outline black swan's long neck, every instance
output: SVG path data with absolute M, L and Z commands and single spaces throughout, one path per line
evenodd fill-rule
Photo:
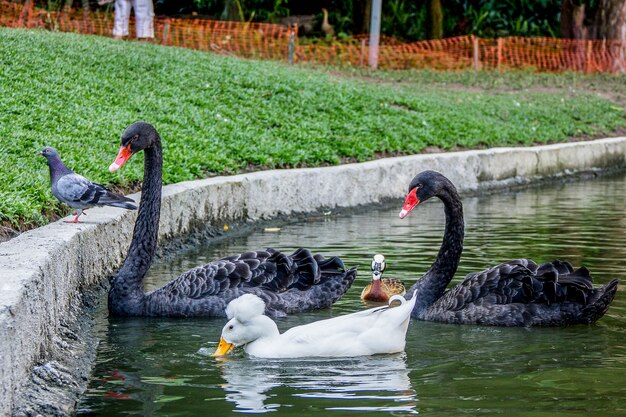
M 124 310 L 140 305 L 145 296 L 143 282 L 145 276 L 148 271 L 156 251 L 158 236 L 160 213 L 162 178 L 162 152 L 160 140 L 156 140 L 155 144 L 145 150 L 144 171 L 144 177 L 138 214 L 134 229 L 133 236 L 126 258 L 118 274 L 113 281 L 109 297 L 109 304 L 111 308 Z
M 463 211 L 461 199 L 454 188 L 446 187 L 438 196 L 444 202 L 445 218 L 445 231 L 442 243 L 436 259 L 428 271 L 410 290 L 411 295 L 417 288 L 417 301 L 413 314 L 418 316 L 442 296 L 457 270 L 463 248 L 464 228 Z

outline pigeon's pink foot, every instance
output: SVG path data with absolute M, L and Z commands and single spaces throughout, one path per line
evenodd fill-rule
M 75 211 L 75 213 L 73 213 L 77 216 L 72 220 L 66 220 L 63 222 L 68 223 L 82 223 L 78 220 L 80 216 L 80 215 L 84 213 L 78 212 L 78 214 L 77 215 Z

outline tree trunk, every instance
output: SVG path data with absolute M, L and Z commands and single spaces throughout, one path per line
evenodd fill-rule
M 371 10 L 371 0 L 353 0 L 352 5 L 352 30 L 353 34 L 368 34 L 370 30 Z
M 588 31 L 584 24 L 586 13 L 585 3 L 577 4 L 576 0 L 562 0 L 561 7 L 560 30 L 562 39 L 571 39 L 581 41 L 588 38 Z M 582 71 L 586 71 L 586 54 L 585 43 L 581 42 L 568 43 L 564 43 L 565 50 L 570 53 L 572 57 L 571 68 L 577 70 Z
M 597 32 L 598 38 L 607 40 L 609 51 L 613 59 L 613 71 L 622 73 L 626 73 L 626 0 L 600 0 L 599 3 L 596 19 Z
M 428 0 L 427 10 L 428 12 L 428 39 L 441 39 L 443 36 L 443 12 L 441 2 L 441 0 Z
M 597 16 L 598 38 L 605 39 L 626 40 L 626 0 L 600 0 L 598 7 Z
M 239 0 L 226 0 L 224 3 L 224 8 L 221 16 L 221 20 L 234 21 L 245 21 L 243 14 L 242 16 L 241 3 Z
M 584 24 L 586 16 L 586 9 L 584 3 L 578 4 L 573 0 L 563 0 L 561 8 L 561 17 L 560 22 L 561 38 L 568 39 L 587 39 L 588 31 Z

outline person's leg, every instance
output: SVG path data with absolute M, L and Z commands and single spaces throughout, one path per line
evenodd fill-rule
M 154 38 L 154 17 L 153 4 L 152 0 L 134 0 L 135 13 L 136 19 L 136 24 L 137 38 L 141 39 L 150 38 L 150 39 Z
M 114 24 L 112 33 L 114 38 L 119 39 L 125 36 L 128 36 L 129 21 L 131 9 L 131 4 L 130 0 L 116 0 L 114 10 Z

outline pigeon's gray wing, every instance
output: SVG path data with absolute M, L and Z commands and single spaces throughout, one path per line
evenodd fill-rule
M 72 207 L 81 209 L 90 207 L 99 204 L 102 196 L 107 193 L 107 189 L 102 186 L 91 182 L 84 177 L 77 174 L 73 173 L 61 177 L 53 187 L 53 194 L 62 201 Z

